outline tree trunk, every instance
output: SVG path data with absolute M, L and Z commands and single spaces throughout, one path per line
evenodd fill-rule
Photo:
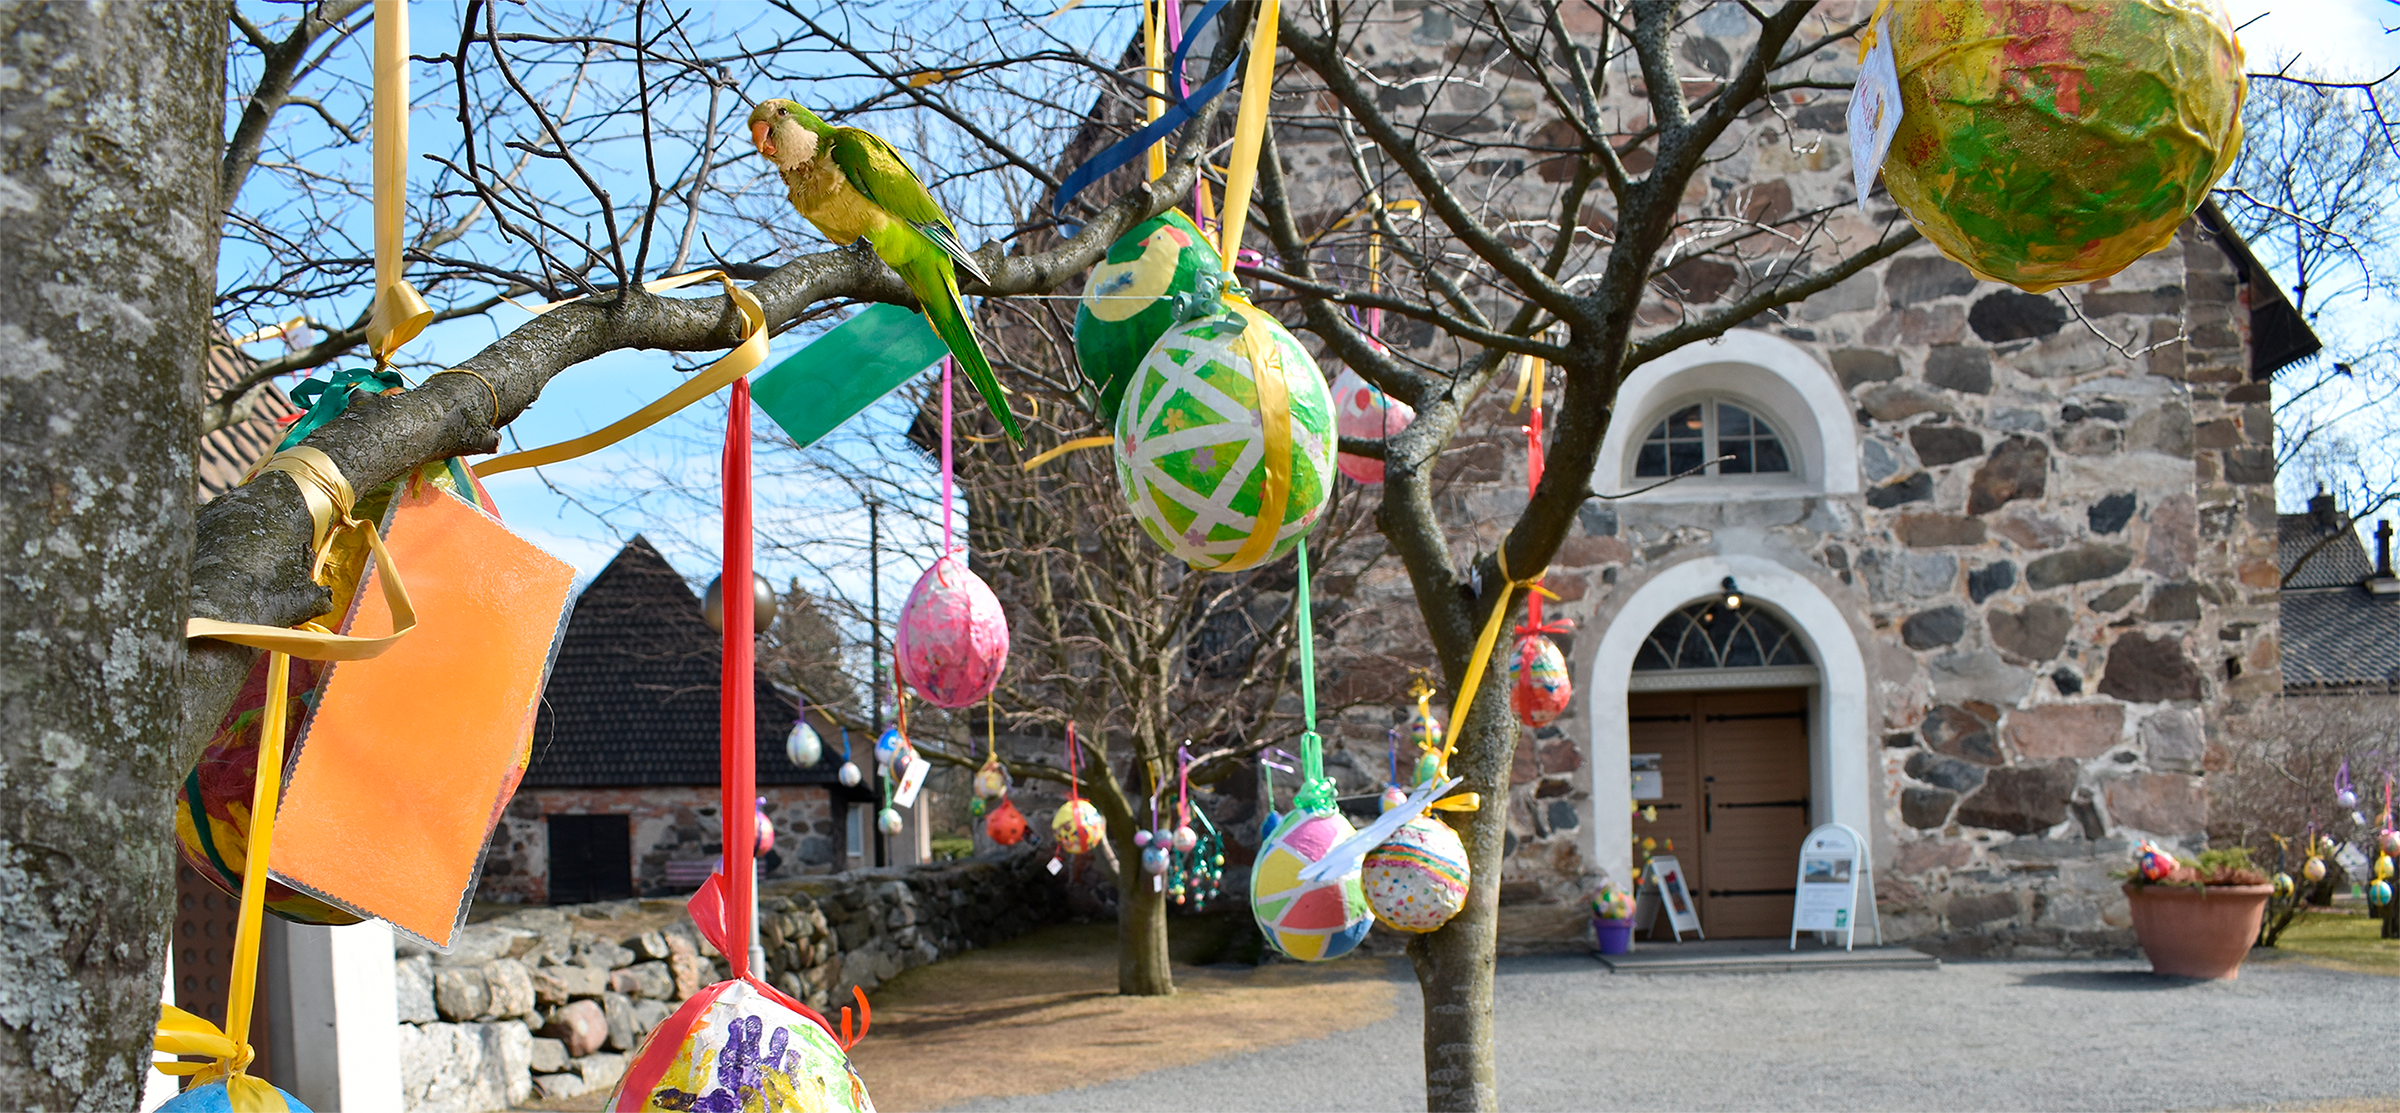
M 1493 994 L 1501 865 L 1505 848 L 1509 772 L 1517 731 L 1506 701 L 1504 646 L 1500 646 L 1487 668 L 1449 771 L 1466 780 L 1461 790 L 1481 793 L 1482 805 L 1474 813 L 1432 813 L 1453 823 L 1467 848 L 1471 869 L 1467 906 L 1441 929 L 1412 939 L 1408 949 L 1421 989 L 1423 1050 L 1427 1108 L 1434 1111 L 1498 1109 L 1493 1034 Z
M 1175 993 L 1169 958 L 1167 904 L 1164 893 L 1152 888 L 1152 876 L 1141 868 L 1141 850 L 1127 836 L 1118 847 L 1121 866 L 1118 872 L 1119 986 L 1120 995 L 1163 996 Z
M 0 7 L 0 119 L 0 357 L 0 616 L 0 868 L 0 1092 L 14 1108 L 135 1108 L 155 1027 L 173 890 L 171 801 L 196 487 L 193 463 L 217 251 L 217 156 L 221 149 L 227 16 L 221 4 L 125 6 L 27 3 Z

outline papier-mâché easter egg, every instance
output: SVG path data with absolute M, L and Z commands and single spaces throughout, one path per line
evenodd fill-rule
M 960 552 L 942 555 L 920 578 L 900 612 L 894 644 L 896 665 L 902 679 L 928 701 L 943 708 L 964 708 L 991 694 L 1006 663 L 1010 635 L 1001 605 L 989 587 L 970 568 Z
M 1352 369 L 1346 368 L 1334 379 L 1331 389 L 1335 401 L 1336 429 L 1340 436 L 1361 439 L 1385 439 L 1405 429 L 1414 421 L 1415 412 L 1407 403 L 1391 398 L 1368 383 Z M 1337 466 L 1341 473 L 1360 483 L 1379 484 L 1385 477 L 1384 460 L 1343 453 L 1337 456 Z
M 1065 802 L 1054 814 L 1051 825 L 1053 837 L 1060 852 L 1067 854 L 1079 854 L 1095 849 L 1105 835 L 1105 821 L 1098 809 L 1088 801 L 1078 798 Z
M 1325 506 L 1335 448 L 1331 397 L 1313 360 L 1283 325 L 1237 298 L 1228 298 L 1226 313 L 1173 327 L 1140 363 L 1116 420 L 1113 458 L 1124 497 L 1151 538 L 1198 571 L 1246 569 L 1288 551 L 1313 527 Z
M 821 738 L 805 720 L 796 721 L 787 737 L 786 750 L 787 759 L 796 767 L 807 768 L 814 767 L 823 757 L 823 744 Z
M 830 1113 L 872 1113 L 873 1105 L 862 1080 L 835 1037 L 821 1021 L 747 982 L 733 980 L 702 990 L 646 1036 L 606 1104 L 608 1110 L 821 1110 Z
M 2232 163 L 2240 146 L 2244 56 L 2220 0 L 1924 0 L 1893 6 L 1882 25 L 1895 54 L 1902 114 L 1881 174 L 1892 197 L 1928 239 L 1979 275 L 2035 292 L 2106 277 L 2164 245 Z
M 1022 814 L 1012 801 L 1002 797 L 985 819 L 985 829 L 988 836 L 996 843 L 1003 846 L 1012 846 L 1023 840 L 1029 827 Z
M 1304 961 L 1330 960 L 1350 951 L 1364 938 L 1373 920 L 1358 871 L 1318 882 L 1302 882 L 1298 874 L 1355 832 L 1338 812 L 1322 814 L 1299 812 L 1283 816 L 1258 853 L 1251 879 L 1253 916 L 1270 943 L 1287 956 Z
M 232 1078 L 220 1078 L 186 1088 L 159 1106 L 154 1113 L 232 1113 L 237 1108 L 231 1089 L 238 1086 L 244 1090 L 242 1103 L 237 1107 L 245 1110 L 263 1109 L 283 1113 L 311 1113 L 310 1108 L 291 1095 L 256 1077 L 245 1074 Z
M 1224 275 L 1219 254 L 1187 216 L 1172 209 L 1120 235 L 1088 278 L 1076 319 L 1075 338 L 1078 360 L 1085 377 L 1095 385 L 1094 412 L 1104 424 L 1112 422 L 1134 369 L 1165 332 L 1180 321 L 1214 308 L 1222 288 Z
M 1448 825 L 1429 814 L 1409 821 L 1364 857 L 1361 874 L 1363 889 L 1374 915 L 1389 926 L 1414 934 L 1436 930 L 1463 909 L 1469 885 L 1470 865 L 1463 843 Z
M 1563 713 L 1572 697 L 1572 685 L 1563 654 L 1546 635 L 1530 634 L 1520 638 L 1509 663 L 1510 696 L 1512 708 L 1523 724 L 1537 729 L 1551 724 Z

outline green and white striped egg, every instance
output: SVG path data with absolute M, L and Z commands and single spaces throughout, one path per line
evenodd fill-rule
M 1294 336 L 1272 317 L 1235 297 L 1226 298 L 1227 313 L 1179 324 L 1165 333 L 1137 368 L 1116 419 L 1114 460 L 1124 496 L 1145 530 L 1156 542 L 1197 570 L 1235 571 L 1288 552 L 1317 523 L 1329 492 L 1336 443 L 1332 399 L 1321 372 Z M 1281 451 L 1289 467 L 1281 514 L 1265 537 L 1259 518 L 1272 499 L 1265 410 L 1276 392 L 1282 394 L 1290 445 Z

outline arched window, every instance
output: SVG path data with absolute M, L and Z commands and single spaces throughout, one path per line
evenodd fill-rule
M 1706 465 L 1704 475 L 1789 474 L 1793 469 L 1791 455 L 1771 425 L 1748 409 L 1729 401 L 1710 399 L 1681 406 L 1653 426 L 1636 452 L 1635 478 L 1660 478 L 1688 474 Z
M 1739 608 L 1727 607 L 1720 596 L 1695 602 L 1668 614 L 1650 633 L 1636 653 L 1632 666 L 1631 691 L 1811 684 L 1817 680 L 1817 670 L 1802 639 L 1777 615 L 1747 599 Z

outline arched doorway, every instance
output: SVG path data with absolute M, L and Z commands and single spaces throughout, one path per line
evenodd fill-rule
M 1591 676 L 1594 859 L 1615 879 L 1632 879 L 1644 827 L 1652 838 L 1672 838 L 1703 902 L 1703 925 L 1711 935 L 1752 933 L 1760 920 L 1788 919 L 1788 898 L 1745 890 L 1789 890 L 1801 835 L 1813 825 L 1837 820 L 1872 835 L 1872 752 L 1868 743 L 1865 667 L 1845 612 L 1805 576 L 1762 556 L 1704 556 L 1665 569 L 1638 585 L 1603 630 Z M 1680 752 L 1687 806 L 1658 811 L 1662 821 L 1679 811 L 1692 831 L 1677 838 L 1666 823 L 1641 819 L 1633 808 L 1675 799 L 1635 799 L 1633 754 L 1657 755 L 1655 773 L 1665 782 L 1673 753 Z M 1710 925 L 1706 888 L 1729 894 L 1716 899 L 1729 931 Z M 1744 605 L 1725 608 L 1723 580 L 1730 576 L 1738 582 Z M 1707 876 L 1711 851 L 1717 851 L 1715 877 Z
M 1778 935 L 1790 924 L 1794 856 L 1811 824 L 1808 704 L 1819 674 L 1800 639 L 1783 619 L 1762 604 L 1717 594 L 1673 610 L 1654 627 L 1635 656 L 1626 697 L 1636 851 L 1676 855 L 1706 931 L 1721 938 Z

